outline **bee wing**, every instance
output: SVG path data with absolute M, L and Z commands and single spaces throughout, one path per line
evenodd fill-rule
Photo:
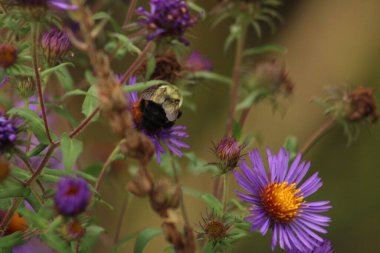
M 163 108 L 166 114 L 167 119 L 170 121 L 174 121 L 178 118 L 179 112 L 179 107 L 177 103 L 172 103 L 166 102 L 163 104 Z

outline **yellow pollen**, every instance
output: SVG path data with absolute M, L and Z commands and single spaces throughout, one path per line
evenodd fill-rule
M 286 223 L 294 220 L 300 211 L 300 207 L 303 202 L 303 196 L 296 195 L 301 191 L 297 189 L 295 183 L 289 185 L 286 181 L 281 183 L 272 183 L 267 186 L 261 193 L 261 197 L 265 210 L 269 215 L 273 219 L 278 222 Z

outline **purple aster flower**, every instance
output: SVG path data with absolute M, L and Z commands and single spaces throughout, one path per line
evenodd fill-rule
M 185 64 L 187 69 L 188 69 L 191 71 L 211 71 L 213 68 L 212 62 L 210 60 L 200 53 L 196 51 L 195 51 L 191 53 L 186 60 Z
M 0 115 L 0 153 L 1 155 L 4 151 L 13 146 L 17 139 L 17 129 L 13 122 L 5 116 L 4 115 Z
M 260 157 L 259 151 L 256 149 L 248 154 L 252 164 L 251 168 L 246 161 L 242 161 L 240 165 L 241 173 L 233 172 L 238 183 L 247 193 L 237 193 L 240 198 L 252 205 L 250 209 L 251 216 L 247 217 L 246 220 L 251 223 L 251 230 L 259 230 L 264 236 L 271 227 L 273 230 L 272 245 L 272 251 L 278 243 L 281 249 L 305 251 L 312 250 L 323 240 L 316 232 L 323 233 L 327 233 L 324 227 L 328 226 L 330 219 L 317 213 L 328 211 L 331 207 L 329 201 L 307 202 L 304 199 L 317 191 L 322 185 L 321 180 L 316 173 L 300 184 L 307 172 L 310 166 L 310 162 L 301 161 L 301 153 L 297 156 L 289 167 L 289 161 L 290 153 L 282 148 L 277 155 L 272 155 L 269 149 L 267 149 L 269 173 L 267 173 Z
M 160 129 L 154 132 L 150 132 L 143 129 L 140 130 L 149 137 L 155 146 L 157 163 L 160 163 L 162 153 L 165 153 L 165 149 L 164 146 L 166 146 L 170 152 L 179 157 L 183 156 L 181 149 L 184 148 L 190 148 L 189 145 L 181 141 L 181 139 L 189 137 L 189 134 L 185 131 L 188 127 L 183 126 L 173 126 L 169 128 L 165 129 Z M 135 126 L 136 128 L 140 112 L 139 109 L 139 98 L 137 92 L 128 92 L 128 99 L 131 111 L 135 122 Z M 136 78 L 132 77 L 129 82 L 129 85 L 132 85 L 136 83 Z
M 297 249 L 291 250 L 286 250 L 287 253 L 331 253 L 333 252 L 332 248 L 331 243 L 330 241 L 325 239 L 323 242 L 317 242 L 317 246 L 316 246 L 311 250 L 303 251 L 295 250 Z
M 71 46 L 71 44 L 68 36 L 66 32 L 58 30 L 59 29 L 53 28 L 51 30 L 43 34 L 41 42 L 41 44 L 45 57 L 49 63 L 49 64 L 53 64 L 60 60 L 66 55 L 69 50 Z
M 181 42 L 187 45 L 188 41 L 184 38 L 184 34 L 188 28 L 194 26 L 197 21 L 197 17 L 191 14 L 188 6 L 186 1 L 180 0 L 151 0 L 151 12 L 146 11 L 143 7 L 137 8 L 137 13 L 144 17 L 143 18 L 140 23 L 146 26 L 149 31 L 148 40 L 152 40 L 159 37 L 170 37 L 178 39 Z
M 55 205 L 59 213 L 64 216 L 74 216 L 83 212 L 87 207 L 89 203 L 91 197 L 91 193 L 88 184 L 85 180 L 81 178 L 76 178 L 66 177 L 59 180 L 58 184 L 58 188 L 55 197 Z
M 15 0 L 16 4 L 26 7 L 37 7 L 48 8 L 50 7 L 63 10 L 74 10 L 78 8 L 76 5 L 70 4 L 66 2 L 68 1 L 62 0 Z

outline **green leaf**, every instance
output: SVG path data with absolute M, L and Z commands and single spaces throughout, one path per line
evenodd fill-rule
M 190 9 L 196 12 L 200 15 L 203 20 L 206 18 L 206 13 L 205 9 L 200 6 L 192 1 L 189 1 L 187 2 Z
M 62 137 L 61 142 L 61 147 L 63 159 L 64 167 L 67 170 L 72 170 L 73 167 L 77 159 L 82 152 L 83 148 L 83 146 L 82 142 L 76 139 L 70 138 L 65 133 Z
M 258 89 L 256 90 L 255 90 L 241 102 L 239 103 L 238 104 L 236 109 L 239 110 L 241 110 L 246 109 L 251 107 L 256 103 L 263 97 L 269 92 L 262 89 Z
M 208 193 L 206 193 L 202 195 L 201 198 L 207 205 L 207 206 L 215 212 L 216 212 L 217 215 L 221 215 L 223 211 L 223 205 L 220 200 L 219 200 L 214 196 Z
M 65 100 L 67 98 L 73 96 L 83 95 L 83 96 L 87 95 L 87 92 L 82 90 L 76 89 L 74 90 L 72 90 L 66 93 L 62 96 L 61 100 Z
M 290 160 L 292 160 L 296 157 L 298 150 L 298 141 L 297 137 L 293 136 L 290 135 L 289 137 L 288 135 L 283 145 L 284 148 L 290 151 Z
M 230 78 L 220 75 L 216 73 L 205 71 L 200 71 L 192 74 L 191 77 L 203 79 L 220 82 L 221 83 L 226 84 L 230 86 L 232 82 L 232 81 Z
M 23 236 L 22 232 L 16 232 L 9 235 L 2 237 L 0 237 L 0 250 L 7 248 L 10 248 L 20 244 L 24 243 Z
M 50 74 L 55 72 L 61 69 L 66 67 L 67 66 L 73 66 L 74 68 L 74 64 L 66 62 L 67 63 L 62 63 L 56 66 L 49 68 L 45 70 L 40 73 L 42 79 L 43 78 L 44 78 L 50 75 Z
M 100 234 L 105 230 L 101 227 L 93 225 L 86 228 L 86 233 L 84 237 L 82 238 L 79 251 L 81 253 L 89 253 L 93 252 L 93 249 L 96 244 L 98 240 L 100 235 Z
M 111 36 L 109 37 L 117 38 L 115 39 L 119 40 L 127 51 L 132 53 L 139 54 L 141 53 L 141 51 L 138 47 L 134 45 L 130 39 L 126 36 L 122 34 L 117 33 L 113 33 L 109 35 Z
M 149 242 L 151 240 L 155 237 L 163 233 L 161 228 L 148 228 L 138 233 L 134 249 L 134 253 L 142 253 L 145 247 Z
M 280 45 L 274 44 L 267 44 L 269 45 L 265 45 L 253 48 L 247 49 L 244 53 L 245 56 L 250 56 L 263 54 L 270 53 L 285 53 L 287 49 L 284 47 Z
M 46 135 L 43 121 L 42 120 L 38 115 L 37 113 L 31 110 L 26 108 L 15 107 L 11 109 L 6 113 L 12 117 L 16 116 L 16 115 L 24 119 L 28 124 L 29 129 L 33 132 L 40 142 L 40 143 L 49 144 L 49 141 Z
M 7 187 L 1 187 L 0 190 L 0 199 L 12 198 L 17 197 L 24 197 L 29 196 L 30 192 L 31 192 L 30 189 L 26 188 L 22 186 L 9 186 Z
M 73 89 L 74 87 L 74 81 L 71 75 L 65 66 L 61 68 L 56 70 L 54 73 L 56 76 L 60 84 L 64 89 L 65 91 L 69 91 Z
M 241 136 L 242 132 L 242 128 L 239 122 L 235 120 L 234 119 L 233 126 L 233 137 L 237 140 L 239 140 Z
M 127 85 L 123 86 L 123 91 L 126 92 L 136 92 L 141 91 L 153 86 L 157 85 L 166 84 L 171 84 L 165 81 L 159 80 L 152 80 L 147 82 L 141 83 L 137 83 L 133 85 Z
M 149 80 L 152 75 L 154 72 L 156 68 L 156 62 L 155 57 L 154 55 L 150 55 L 148 59 L 147 66 L 146 74 L 145 76 L 145 80 Z
M 94 111 L 97 107 L 98 103 L 97 92 L 97 90 L 95 86 L 91 86 L 87 92 L 87 93 L 82 106 L 82 113 L 87 117 L 89 117 Z M 99 116 L 99 114 L 96 114 L 98 115 L 94 117 L 91 122 L 93 122 L 97 120 Z

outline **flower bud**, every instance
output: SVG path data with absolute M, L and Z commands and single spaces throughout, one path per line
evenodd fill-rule
M 85 229 L 80 221 L 76 219 L 72 220 L 68 223 L 63 225 L 61 228 L 62 235 L 65 239 L 69 241 L 76 240 L 80 239 L 85 233 Z
M 8 44 L 1 44 L 0 47 L 0 67 L 3 67 L 1 68 L 6 69 L 12 66 L 17 60 L 18 54 L 17 49 L 14 45 Z
M 239 145 L 239 143 L 232 137 L 224 137 L 219 143 L 215 144 L 213 150 L 218 160 L 217 164 L 218 164 L 222 172 L 222 173 L 226 173 L 235 169 L 238 164 L 241 157 L 241 151 L 243 150 L 244 146 L 245 145 Z
M 17 91 L 18 95 L 22 98 L 25 99 L 29 98 L 35 94 L 36 86 L 33 78 L 28 76 L 19 76 L 21 77 L 17 77 L 15 81 L 16 83 Z
M 68 36 L 66 32 L 62 31 L 60 31 L 56 28 L 52 28 L 49 32 L 47 32 L 43 35 L 41 43 L 45 58 L 49 64 L 53 65 L 60 61 L 65 57 L 69 50 L 71 46 L 71 44 Z

